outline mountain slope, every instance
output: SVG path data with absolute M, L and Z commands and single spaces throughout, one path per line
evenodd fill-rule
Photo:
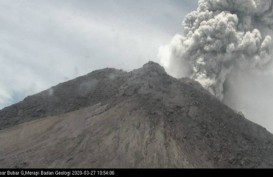
M 197 83 L 188 79 L 177 80 L 167 75 L 162 67 L 155 63 L 150 62 L 139 69 L 128 73 L 112 69 L 107 69 L 93 72 L 86 76 L 59 85 L 41 93 L 27 98 L 22 102 L 4 109 L 0 113 L 1 128 L 0 133 L 0 167 L 147 167 L 176 167 L 183 168 L 208 167 L 212 168 L 233 167 L 273 167 L 273 136 L 262 127 L 251 122 L 224 105 L 208 93 Z
M 93 105 L 102 102 L 108 102 L 111 100 L 112 96 L 117 94 L 119 88 L 125 80 L 126 73 L 120 70 L 113 69 L 107 68 L 99 71 L 95 71 L 85 76 L 80 77 L 71 81 L 63 83 L 44 91 L 40 93 L 26 98 L 21 102 L 6 108 L 0 111 L 0 130 L 14 125 L 39 118 L 44 117 L 55 115 L 77 110 L 84 107 Z

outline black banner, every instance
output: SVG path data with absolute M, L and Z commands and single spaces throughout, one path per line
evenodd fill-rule
M 262 173 L 269 174 L 273 172 L 268 169 L 259 170 L 247 169 L 0 169 L 0 176 L 68 176 L 66 177 L 73 176 L 92 176 L 127 177 L 141 177 L 162 176 L 173 177 L 177 176 L 182 177 L 182 176 L 201 175 L 216 175 L 227 176 L 244 174 L 245 175 L 256 175 L 261 176 Z

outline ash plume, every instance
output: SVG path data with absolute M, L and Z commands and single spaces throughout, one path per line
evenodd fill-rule
M 272 40 L 273 18 L 273 0 L 199 0 L 199 4 L 197 10 L 189 13 L 183 23 L 184 29 L 183 34 L 177 34 L 173 39 L 169 45 L 160 48 L 159 54 L 162 64 L 170 74 L 176 77 L 190 77 L 199 82 L 214 95 L 223 101 L 226 84 L 229 76 L 237 71 L 264 71 L 272 61 L 271 55 Z

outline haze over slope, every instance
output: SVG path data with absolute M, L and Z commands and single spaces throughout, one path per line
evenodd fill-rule
M 93 72 L 87 75 L 65 83 L 60 84 L 36 95 L 28 97 L 23 101 L 0 111 L 0 167 L 182 167 L 273 167 L 273 136 L 262 127 L 251 122 L 224 105 L 204 89 L 196 82 L 189 79 L 176 79 L 166 74 L 163 68 L 157 64 L 150 62 L 141 68 L 128 73 L 113 69 L 106 69 Z

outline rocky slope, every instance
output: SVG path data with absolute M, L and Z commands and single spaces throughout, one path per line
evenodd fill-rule
M 133 168 L 137 167 L 154 168 L 162 167 L 167 168 L 171 167 L 180 168 L 254 168 L 273 167 L 273 136 L 262 127 L 249 121 L 226 106 L 213 97 L 197 83 L 188 79 L 175 79 L 166 74 L 163 68 L 156 63 L 150 62 L 139 69 L 129 72 L 112 69 L 106 69 L 93 72 L 87 75 L 65 83 L 60 84 L 36 95 L 28 97 L 23 101 L 0 111 L 0 167 L 110 167 Z

